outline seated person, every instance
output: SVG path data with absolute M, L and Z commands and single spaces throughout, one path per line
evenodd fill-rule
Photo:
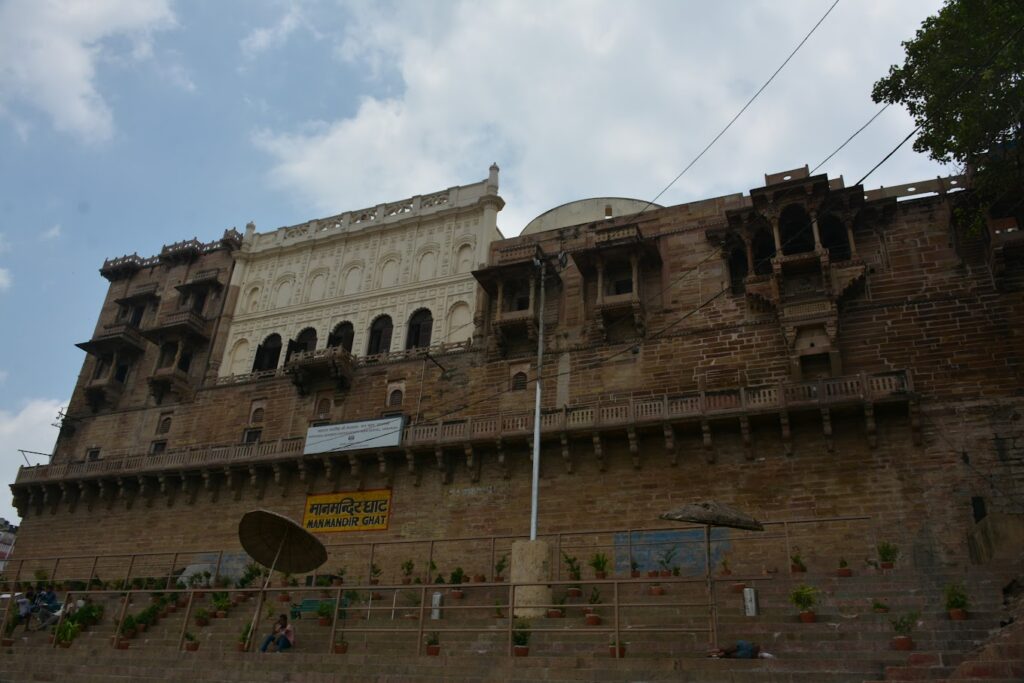
M 708 655 L 713 658 L 731 658 L 744 659 L 767 658 L 774 658 L 774 655 L 761 650 L 760 646 L 755 643 L 743 640 L 738 640 L 735 646 L 724 648 L 715 648 Z
M 286 614 L 281 614 L 275 623 L 272 632 L 266 636 L 259 650 L 265 653 L 268 647 L 273 643 L 276 647 L 276 652 L 283 652 L 294 646 L 295 640 L 294 630 L 291 624 L 288 623 L 288 618 Z
M 37 595 L 37 604 L 51 612 L 56 612 L 60 610 L 61 606 L 59 599 L 57 597 L 52 585 L 40 591 Z
M 18 615 L 21 622 L 25 624 L 25 630 L 29 631 L 29 618 L 33 610 L 37 609 L 35 605 L 36 599 L 36 595 L 32 589 L 28 589 L 25 593 L 16 597 L 16 602 L 18 609 Z

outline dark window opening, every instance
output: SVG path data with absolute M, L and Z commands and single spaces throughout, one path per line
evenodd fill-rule
M 733 247 L 729 253 L 728 260 L 728 265 L 731 293 L 735 295 L 743 294 L 745 290 L 745 280 L 748 274 L 748 266 L 745 247 L 738 245 Z
M 503 297 L 505 310 L 512 312 L 528 310 L 530 306 L 530 282 L 525 280 L 511 282 L 506 284 Z
M 340 346 L 350 353 L 352 352 L 354 335 L 354 329 L 352 323 L 345 321 L 337 325 L 328 337 L 327 347 L 332 348 Z
M 294 353 L 298 353 L 314 351 L 316 347 L 317 339 L 317 334 L 315 329 L 311 328 L 305 328 L 297 335 L 296 340 L 289 340 L 285 363 L 288 363 Z
M 310 426 L 315 427 L 327 426 L 329 423 L 330 425 L 329 421 L 325 420 L 321 420 L 317 421 L 313 421 L 310 425 Z
M 831 363 L 828 353 L 805 355 L 800 357 L 801 374 L 803 380 L 825 379 L 831 377 Z
M 243 444 L 255 444 L 260 442 L 262 433 L 262 429 L 246 429 L 243 434 Z
M 187 373 L 189 370 L 193 355 L 191 350 L 183 350 L 178 361 L 177 368 L 183 372 Z
M 326 416 L 330 413 L 331 409 L 331 399 L 325 398 L 318 401 L 316 410 L 316 414 L 321 417 Z
M 86 450 L 86 461 L 96 461 L 100 459 L 101 449 L 99 448 L 91 448 Z
M 205 290 L 195 291 L 192 298 L 191 308 L 196 314 L 202 315 L 205 306 L 207 295 Z
M 518 372 L 513 375 L 511 382 L 511 390 L 516 391 L 526 390 L 528 379 L 527 374 L 523 372 Z
M 108 373 L 113 359 L 109 356 L 102 356 L 97 359 L 95 368 L 94 370 L 93 379 L 100 379 Z
M 257 408 L 253 410 L 250 420 L 251 423 L 261 423 L 264 418 L 264 408 Z
M 632 293 L 634 288 L 631 268 L 620 264 L 608 269 L 605 276 L 606 288 L 605 295 L 620 295 Z
M 396 389 L 390 393 L 388 400 L 388 407 L 401 407 L 404 396 L 403 398 L 403 391 Z
M 410 319 L 407 334 L 406 349 L 425 348 L 429 347 L 431 339 L 433 321 L 431 311 L 424 309 L 415 312 Z
M 390 316 L 381 316 L 374 320 L 371 326 L 367 350 L 367 355 L 374 355 L 386 352 L 390 350 L 393 327 Z
M 973 517 L 975 523 L 981 522 L 987 515 L 987 509 L 984 497 L 975 496 L 971 498 L 971 501 Z
M 172 421 L 170 417 L 164 417 L 159 421 L 156 433 L 159 434 L 165 434 L 169 433 L 171 426 Z
M 115 369 L 114 377 L 115 381 L 124 384 L 127 380 L 129 369 L 129 363 L 118 363 Z
M 134 327 L 138 327 L 141 323 L 145 310 L 145 304 L 140 304 L 131 307 L 129 320 L 129 324 Z
M 827 215 L 820 221 L 819 226 L 822 246 L 828 250 L 830 261 L 837 262 L 849 260 L 852 254 L 846 229 L 841 220 L 833 215 Z
M 772 273 L 772 265 L 771 261 L 776 255 L 776 248 L 772 232 L 766 228 L 762 228 L 754 236 L 752 244 L 752 248 L 754 263 L 754 272 L 758 275 L 768 275 Z
M 276 369 L 279 360 L 282 344 L 280 335 L 276 334 L 272 334 L 265 339 L 258 347 L 255 356 L 252 371 L 256 372 Z
M 784 255 L 789 255 L 809 252 L 815 249 L 814 236 L 810 218 L 804 209 L 798 205 L 790 205 L 783 210 L 779 220 L 780 238 Z
M 158 368 L 164 368 L 172 365 L 177 354 L 177 343 L 173 342 L 167 342 L 161 346 L 160 355 L 158 361 Z
M 167 447 L 167 440 L 161 440 L 159 441 L 153 441 L 150 446 L 149 455 L 157 455 L 161 454 L 165 452 Z

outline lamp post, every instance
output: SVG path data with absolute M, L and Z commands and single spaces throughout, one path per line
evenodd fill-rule
M 544 320 L 546 261 L 542 253 L 539 258 L 535 258 L 535 264 L 539 266 L 539 303 L 538 314 L 539 322 L 536 377 L 532 464 L 532 490 L 530 536 L 531 541 L 536 540 L 537 534 L 538 501 L 539 489 L 539 468 L 541 437 L 542 366 L 543 362 L 544 334 Z

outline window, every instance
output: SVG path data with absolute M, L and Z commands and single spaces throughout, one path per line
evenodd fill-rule
M 169 433 L 171 426 L 172 421 L 170 417 L 163 417 L 159 420 L 156 432 L 158 434 L 165 434 Z
M 425 348 L 429 347 L 431 338 L 433 321 L 431 312 L 426 309 L 420 309 L 410 318 L 405 349 Z
M 367 350 L 367 355 L 374 355 L 386 352 L 390 350 L 393 325 L 390 317 L 386 315 L 376 318 L 371 325 Z
M 606 273 L 605 279 L 606 283 L 605 295 L 621 295 L 633 293 L 633 285 L 632 270 L 630 264 L 617 263 L 609 267 Z
M 91 462 L 93 461 L 97 461 L 100 459 L 101 449 L 99 448 L 89 448 L 86 452 L 86 460 Z
M 153 441 L 150 446 L 149 453 L 151 455 L 156 455 L 163 454 L 166 450 L 167 444 L 167 440 L 161 440 L 157 441 Z
M 264 419 L 264 408 L 258 407 L 252 411 L 250 421 L 251 423 L 256 424 L 261 423 Z
M 728 260 L 728 265 L 731 293 L 735 295 L 743 294 L 745 290 L 745 280 L 748 274 L 748 266 L 745 248 L 741 245 L 734 245 L 729 253 Z
M 252 370 L 254 372 L 277 369 L 279 359 L 282 345 L 280 334 L 272 334 L 264 339 L 263 343 L 259 345 L 256 352 Z
M 160 355 L 158 361 L 158 368 L 170 367 L 173 363 L 177 354 L 177 343 L 173 342 L 168 342 L 161 345 Z
M 815 247 L 813 231 L 810 218 L 802 206 L 794 204 L 783 209 L 779 222 L 780 236 L 783 254 L 788 255 L 814 251 Z
M 756 232 L 752 241 L 752 246 L 754 265 L 754 272 L 758 275 L 768 275 L 772 273 L 772 265 L 771 261 L 776 255 L 776 248 L 774 238 L 770 229 L 764 227 Z
M 112 357 L 106 355 L 98 358 L 96 362 L 93 379 L 102 379 L 108 372 L 112 362 Z
M 129 364 L 125 362 L 120 362 L 115 366 L 114 380 L 120 383 L 125 383 L 127 379 L 129 370 Z
M 353 346 L 354 330 L 352 322 L 344 321 L 335 326 L 328 338 L 327 347 L 334 348 L 339 346 L 343 348 L 351 354 Z
M 198 290 L 193 294 L 191 308 L 194 312 L 201 316 L 205 306 L 207 295 L 206 289 Z
M 317 342 L 317 331 L 313 328 L 304 328 L 297 336 L 295 340 L 289 341 L 285 362 L 287 363 L 293 354 L 298 353 L 315 351 Z
M 517 372 L 512 376 L 511 383 L 511 390 L 516 391 L 521 391 L 526 389 L 528 381 L 527 373 L 521 372 Z
M 399 407 L 402 405 L 403 397 L 403 391 L 396 389 L 390 392 L 388 399 L 388 407 Z
M 828 249 L 831 262 L 848 261 L 852 256 L 851 250 L 845 225 L 834 215 L 830 214 L 823 217 L 819 223 L 820 234 L 823 247 Z
M 316 413 L 318 416 L 323 417 L 329 415 L 331 410 L 331 400 L 328 398 L 322 398 L 317 402 Z
M 183 350 L 180 356 L 177 366 L 180 371 L 187 373 L 189 370 L 192 359 L 192 350 Z
M 243 444 L 255 444 L 260 442 L 262 433 L 262 429 L 246 429 L 243 434 Z

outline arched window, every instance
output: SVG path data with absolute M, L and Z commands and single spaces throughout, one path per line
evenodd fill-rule
M 258 346 L 255 357 L 252 369 L 253 372 L 276 369 L 279 361 L 282 345 L 281 336 L 275 333 L 270 335 Z
M 289 278 L 279 283 L 276 290 L 274 299 L 275 307 L 279 308 L 289 306 L 291 299 L 293 284 L 293 280 Z
M 472 245 L 466 244 L 458 249 L 456 260 L 456 273 L 470 273 L 473 267 L 474 249 Z
M 253 410 L 251 415 L 250 422 L 256 424 L 263 422 L 264 418 L 264 408 L 258 407 Z
M 177 342 L 165 342 L 161 347 L 158 362 L 158 368 L 163 368 L 172 366 L 177 354 Z
M 450 309 L 447 333 L 445 341 L 452 343 L 471 339 L 474 331 L 473 324 L 473 316 L 469 305 L 465 302 L 458 302 Z
M 315 350 L 317 341 L 317 334 L 315 328 L 305 328 L 297 335 L 296 339 L 289 342 L 288 348 L 285 361 L 287 363 L 293 354 L 301 352 L 306 352 Z
M 360 291 L 360 287 L 362 275 L 362 269 L 355 265 L 346 272 L 344 281 L 343 294 L 349 295 L 357 293 Z
M 388 401 L 388 407 L 401 407 L 403 400 L 403 393 L 400 389 L 395 389 L 389 394 Z
M 327 348 L 334 348 L 340 346 L 350 353 L 352 353 L 354 333 L 354 329 L 351 322 L 346 321 L 338 323 L 328 337 Z
M 247 340 L 241 339 L 236 342 L 231 353 L 231 358 L 230 371 L 232 375 L 241 375 L 247 373 L 248 364 L 249 344 Z
M 394 286 L 398 284 L 398 263 L 393 259 L 389 259 L 382 264 L 381 273 L 380 284 L 381 288 Z
M 849 260 L 852 256 L 846 228 L 841 220 L 833 214 L 828 214 L 819 221 L 819 228 L 823 247 L 829 250 L 830 261 L 836 262 Z
M 316 412 L 318 416 L 323 417 L 329 415 L 331 408 L 331 400 L 328 398 L 323 398 L 318 401 L 317 406 Z
M 779 220 L 780 236 L 783 254 L 788 255 L 809 252 L 815 249 L 813 231 L 810 218 L 801 205 L 792 204 L 783 210 Z
M 159 420 L 158 425 L 156 432 L 158 434 L 165 434 L 169 433 L 171 427 L 172 421 L 170 417 L 165 417 Z
M 772 273 L 772 265 L 771 261 L 776 255 L 776 248 L 773 236 L 771 232 L 768 228 L 764 227 L 756 232 L 752 241 L 752 248 L 754 264 L 754 272 L 758 275 L 767 275 Z
M 528 378 L 525 372 L 517 372 L 512 376 L 511 383 L 511 390 L 516 391 L 526 390 Z
M 735 295 L 744 293 L 745 289 L 745 280 L 748 274 L 748 266 L 745 246 L 742 244 L 734 244 L 729 252 L 728 259 L 728 264 L 731 293 Z
M 434 251 L 428 251 L 420 256 L 417 278 L 418 281 L 423 281 L 435 278 L 436 268 L 436 256 Z
M 412 315 L 409 321 L 406 344 L 405 349 L 423 348 L 427 348 L 430 344 L 433 321 L 431 312 L 426 309 L 420 309 Z
M 393 326 L 391 318 L 386 314 L 375 319 L 370 328 L 367 349 L 367 355 L 374 355 L 385 352 L 390 350 Z
M 325 273 L 321 272 L 314 275 L 309 284 L 308 297 L 308 301 L 318 301 L 324 298 L 326 291 L 327 281 L 327 277 Z
M 260 287 L 254 287 L 249 290 L 246 299 L 246 305 L 245 310 L 248 312 L 253 312 L 258 308 L 260 293 Z

